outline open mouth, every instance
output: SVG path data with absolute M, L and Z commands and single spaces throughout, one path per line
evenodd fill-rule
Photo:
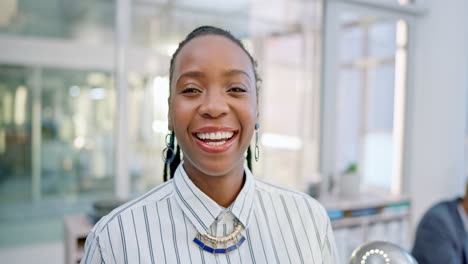
M 233 132 L 231 131 L 229 132 L 221 132 L 201 133 L 195 133 L 196 138 L 205 143 L 209 145 L 215 146 L 219 146 L 224 144 L 233 138 L 237 132 Z
M 208 152 L 222 152 L 226 150 L 231 146 L 238 134 L 238 131 L 219 131 L 215 132 L 197 132 L 192 134 L 196 139 L 197 144 L 203 149 Z

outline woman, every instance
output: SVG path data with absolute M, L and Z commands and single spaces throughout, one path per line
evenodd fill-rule
M 218 28 L 206 26 L 195 29 L 180 44 L 171 61 L 170 70 L 169 125 L 168 146 L 166 150 L 165 160 L 172 168 L 170 173 L 173 178 L 137 199 L 116 209 L 97 223 L 88 237 L 82 263 L 310 263 L 337 263 L 336 251 L 329 219 L 323 207 L 307 195 L 271 185 L 254 178 L 245 163 L 245 152 L 250 161 L 250 143 L 255 130 L 255 158 L 258 158 L 258 78 L 255 61 L 239 41 L 228 32 Z M 184 159 L 180 162 L 180 149 L 174 156 L 174 136 L 183 154 Z

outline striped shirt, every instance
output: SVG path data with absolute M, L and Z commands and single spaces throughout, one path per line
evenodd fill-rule
M 140 197 L 117 208 L 98 222 L 93 228 L 86 241 L 84 255 L 80 263 L 228 263 L 338 263 L 336 249 L 329 218 L 324 209 L 317 201 L 305 194 L 275 186 L 254 178 L 248 168 L 245 167 L 246 180 L 243 188 L 229 208 L 221 207 L 194 185 L 180 164 L 173 179 L 157 187 Z M 227 254 L 212 254 L 201 249 L 193 240 L 199 234 L 209 233 L 219 237 L 232 232 L 235 221 L 240 221 L 244 228 L 241 233 L 247 240 L 237 249 Z

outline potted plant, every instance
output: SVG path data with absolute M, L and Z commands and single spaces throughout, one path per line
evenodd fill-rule
M 358 166 L 356 162 L 351 162 L 341 174 L 339 179 L 340 193 L 341 198 L 348 199 L 355 199 L 359 197 L 360 191 L 360 179 L 358 171 Z

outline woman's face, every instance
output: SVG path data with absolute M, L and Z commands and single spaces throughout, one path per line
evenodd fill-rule
M 191 40 L 182 48 L 176 58 L 172 78 L 171 96 L 169 102 L 169 126 L 175 133 L 178 142 L 184 154 L 184 166 L 191 171 L 196 171 L 210 176 L 225 175 L 236 169 L 242 169 L 245 157 L 245 152 L 250 143 L 253 133 L 255 124 L 258 120 L 257 98 L 253 66 L 247 54 L 236 44 L 225 37 L 214 35 L 206 35 Z

